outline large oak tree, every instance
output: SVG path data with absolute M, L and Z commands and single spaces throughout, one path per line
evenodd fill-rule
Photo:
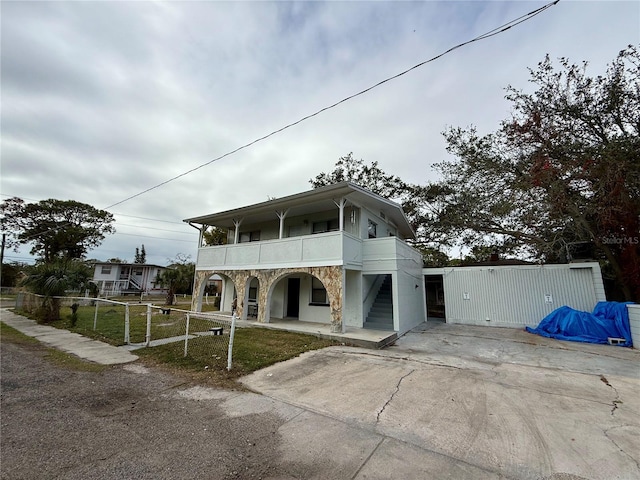
M 504 254 L 547 262 L 572 261 L 576 244 L 590 247 L 593 257 L 601 261 L 606 274 L 613 278 L 625 299 L 640 301 L 640 56 L 636 47 L 630 46 L 618 54 L 603 76 L 587 76 L 587 64 L 576 65 L 563 58 L 557 68 L 548 56 L 530 71 L 532 94 L 508 86 L 506 98 L 512 103 L 512 115 L 493 133 L 482 135 L 474 127 L 464 128 L 452 127 L 443 133 L 452 158 L 435 166 L 442 180 L 426 185 L 412 185 L 382 171 L 375 162 L 367 165 L 349 155 L 340 159 L 332 172 L 321 174 L 310 181 L 314 187 L 349 180 L 402 204 L 417 234 L 416 246 L 421 247 L 431 263 L 442 263 L 447 257 L 432 254 L 455 245 L 478 251 L 498 251 Z
M 0 204 L 0 221 L 3 232 L 8 234 L 9 245 L 15 247 L 25 244 L 32 244 L 31 254 L 39 256 L 44 263 L 50 263 L 58 259 L 82 259 L 89 250 L 101 244 L 107 234 L 115 233 L 115 229 L 112 224 L 114 220 L 113 215 L 106 211 L 97 209 L 90 205 L 70 200 L 66 201 L 50 199 L 34 203 L 25 203 L 21 198 L 13 197 Z
M 494 243 L 544 261 L 571 260 L 571 246 L 580 243 L 591 245 L 594 253 L 612 273 L 627 300 L 640 300 L 640 54 L 632 45 L 618 54 L 603 76 L 589 77 L 586 72 L 587 63 L 576 65 L 563 58 L 558 70 L 548 57 L 530 72 L 535 91 L 531 94 L 508 86 L 506 98 L 512 103 L 513 117 L 504 121 L 496 132 L 481 136 L 475 128 L 450 128 L 444 133 L 449 151 L 455 158 L 440 164 L 442 194 L 436 198 L 439 214 L 430 219 L 430 228 L 439 233 L 454 234 L 467 246 Z

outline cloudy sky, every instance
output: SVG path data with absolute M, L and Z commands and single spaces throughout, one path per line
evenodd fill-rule
M 29 202 L 50 198 L 79 201 L 103 209 L 182 174 L 277 129 L 544 5 L 547 1 L 345 2 L 78 2 L 1 2 L 1 200 L 17 195 Z M 529 91 L 528 70 L 546 56 L 589 62 L 588 73 L 597 76 L 625 45 L 640 43 L 640 4 L 636 1 L 562 1 L 540 15 L 503 33 L 460 49 L 309 120 L 149 192 L 108 209 L 115 214 L 117 231 L 88 257 L 104 260 L 115 256 L 132 262 L 136 247 L 145 244 L 148 262 L 164 265 L 178 254 L 196 255 L 197 232 L 181 220 L 308 190 L 310 177 L 332 169 L 338 158 L 350 153 L 410 182 L 425 183 L 438 178 L 431 165 L 447 158 L 442 131 L 449 126 L 476 125 L 482 134 L 494 131 L 511 110 L 503 95 L 507 84 Z M 27 247 L 18 252 L 7 252 L 7 260 L 30 261 Z

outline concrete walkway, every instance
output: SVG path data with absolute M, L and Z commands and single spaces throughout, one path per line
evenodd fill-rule
M 124 364 L 135 361 L 138 357 L 122 347 L 113 346 L 106 343 L 91 339 L 70 331 L 39 324 L 35 321 L 14 313 L 3 308 L 0 312 L 0 321 L 28 336 L 32 337 L 49 346 L 77 356 L 85 360 L 104 365 Z

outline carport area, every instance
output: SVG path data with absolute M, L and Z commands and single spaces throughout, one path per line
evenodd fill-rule
M 338 422 L 358 429 L 359 437 L 327 438 L 336 433 L 321 424 L 310 426 L 308 438 L 300 439 L 308 447 L 323 446 L 316 454 L 345 458 L 356 450 L 362 458 L 354 478 L 423 478 L 610 479 L 640 478 L 640 352 L 629 348 L 558 341 L 534 335 L 519 329 L 455 325 L 436 322 L 424 325 L 401 337 L 394 346 L 378 351 L 347 347 L 334 347 L 309 353 L 252 374 L 242 381 L 246 386 L 267 396 L 318 413 L 328 426 Z

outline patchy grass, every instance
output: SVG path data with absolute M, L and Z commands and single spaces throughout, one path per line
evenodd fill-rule
M 0 322 L 0 335 L 3 342 L 11 343 L 35 349 L 44 352 L 44 358 L 61 367 L 77 371 L 99 372 L 105 370 L 107 366 L 101 365 L 86 361 L 75 356 L 62 351 L 44 346 L 41 342 L 20 332 L 4 323 Z
M 215 351 L 210 348 L 210 337 L 199 337 L 189 341 L 188 355 L 184 358 L 184 342 L 179 342 L 136 350 L 136 354 L 155 365 L 170 366 L 175 369 L 195 374 L 198 380 L 234 388 L 238 388 L 235 379 L 270 365 L 293 358 L 307 351 L 319 349 L 340 343 L 331 340 L 323 339 L 314 336 L 285 331 L 261 328 L 237 328 L 234 336 L 232 371 L 226 371 L 227 359 L 226 352 Z
M 0 322 L 0 337 L 3 342 L 7 342 L 16 344 L 21 345 L 27 345 L 29 346 L 40 345 L 39 341 L 33 338 L 23 334 L 17 330 L 2 322 Z
M 232 371 L 227 371 L 227 337 L 205 336 L 189 340 L 188 356 L 184 357 L 184 342 L 180 341 L 154 347 L 137 349 L 135 353 L 147 364 L 159 367 L 190 377 L 192 381 L 216 385 L 226 388 L 240 388 L 236 382 L 237 378 L 273 364 L 293 358 L 307 351 L 324 348 L 342 343 L 310 335 L 265 328 L 235 328 Z M 71 327 L 71 308 L 63 307 L 60 320 L 50 325 L 62 328 L 115 345 L 124 345 L 124 305 L 99 306 L 98 329 L 93 331 L 95 307 L 78 307 L 78 319 L 75 327 Z M 173 311 L 168 316 L 155 312 L 152 318 L 152 339 L 184 335 L 185 314 Z M 146 305 L 130 305 L 130 335 L 132 343 L 144 342 L 146 332 Z M 211 325 L 208 320 L 190 318 L 190 331 L 207 331 Z M 72 360 L 67 358 L 61 364 L 71 365 Z M 79 362 L 86 363 L 72 356 L 60 353 Z M 24 338 L 39 343 L 28 337 Z
M 76 325 L 72 327 L 71 316 L 71 308 L 62 306 L 60 320 L 49 324 L 57 328 L 64 328 L 88 337 L 118 346 L 124 345 L 125 325 L 125 306 L 114 304 L 101 304 L 98 308 L 97 319 L 95 306 L 82 306 L 78 308 Z M 160 339 L 184 335 L 186 326 L 186 314 L 172 309 L 169 315 L 162 314 L 159 309 L 153 308 L 152 312 L 151 327 L 151 339 Z M 130 343 L 142 343 L 146 340 L 147 318 L 147 307 L 143 304 L 129 304 L 129 327 Z M 191 317 L 190 322 L 190 332 L 197 331 L 207 331 L 212 325 L 211 321 L 206 319 Z

